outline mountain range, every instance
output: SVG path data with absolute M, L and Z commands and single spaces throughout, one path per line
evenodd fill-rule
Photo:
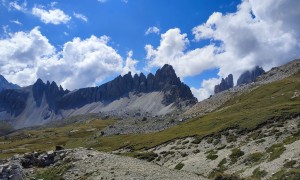
M 97 87 L 92 87 L 84 88 L 72 91 L 65 90 L 54 82 L 50 83 L 48 80 L 45 84 L 40 78 L 31 86 L 15 89 L 5 89 L 0 92 L 0 120 L 11 120 L 15 128 L 19 128 L 45 124 L 57 120 L 76 115 L 90 113 L 103 113 L 107 115 L 122 116 L 129 116 L 134 114 L 147 115 L 163 115 L 178 110 L 183 110 L 197 103 L 197 99 L 193 95 L 189 87 L 180 81 L 171 65 L 165 65 L 154 74 L 150 73 L 147 77 L 143 74 L 132 76 L 130 72 L 123 76 L 119 76 L 113 80 Z

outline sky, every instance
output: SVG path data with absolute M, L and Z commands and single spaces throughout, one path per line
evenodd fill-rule
M 146 74 L 153 73 L 165 64 L 171 64 L 182 81 L 191 87 L 192 92 L 200 101 L 213 94 L 214 86 L 229 74 L 233 74 L 235 83 L 240 74 L 257 66 L 262 66 L 266 71 L 300 57 L 300 0 L 188 0 L 91 0 L 87 1 L 77 0 L 62 0 L 58 1 L 40 0 L 0 0 L 0 74 L 10 81 L 21 86 L 27 86 L 32 84 L 39 78 L 45 81 L 54 81 L 66 88 L 72 90 L 84 87 L 96 86 L 111 80 L 120 74 L 123 75 L 129 72 Z

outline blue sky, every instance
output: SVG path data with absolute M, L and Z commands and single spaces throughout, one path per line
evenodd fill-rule
M 283 26 L 277 26 L 278 32 L 271 33 L 268 38 L 275 42 L 288 41 L 292 39 L 279 34 L 283 31 L 295 38 L 297 42 L 291 42 L 287 50 L 281 51 L 273 56 L 258 51 L 255 47 L 260 47 L 266 51 L 270 50 L 277 45 L 260 39 L 264 36 L 263 32 L 271 28 L 276 19 L 270 19 L 275 11 L 289 12 L 281 6 L 295 8 L 299 3 L 289 0 L 285 1 L 281 0 L 270 9 L 273 0 L 268 0 L 259 8 L 258 0 L 231 1 L 225 0 L 97 0 L 84 1 L 80 0 L 43 1 L 19 0 L 13 1 L 1 0 L 0 11 L 1 40 L 0 45 L 10 47 L 14 44 L 18 45 L 20 38 L 24 42 L 31 41 L 37 44 L 37 48 L 46 47 L 38 52 L 32 50 L 33 46 L 27 44 L 9 53 L 3 53 L 2 57 L 9 59 L 16 58 L 16 54 L 24 54 L 15 60 L 18 69 L 8 64 L 14 61 L 2 60 L 1 65 L 5 65 L 0 72 L 11 81 L 24 85 L 28 85 L 35 79 L 39 77 L 45 80 L 54 80 L 71 89 L 87 86 L 97 85 L 112 79 L 118 74 L 123 74 L 127 71 L 142 72 L 153 72 L 165 63 L 171 63 L 183 81 L 193 88 L 193 92 L 200 100 L 212 93 L 213 86 L 229 73 L 233 73 L 236 79 L 242 71 L 250 69 L 256 65 L 260 65 L 266 69 L 279 65 L 299 56 L 299 37 L 296 31 L 299 26 L 294 20 L 299 17 L 299 13 L 286 15 L 292 19 Z M 30 58 L 36 59 L 27 63 L 24 57 L 30 53 Z M 101 73 L 92 71 L 87 67 L 96 67 Z M 93 60 L 94 50 L 100 60 Z M 74 62 L 68 57 L 80 57 Z M 278 22 L 287 17 L 276 17 Z M 42 38 L 42 42 L 36 41 L 35 37 Z M 78 53 L 87 53 L 89 57 Z M 76 80 L 83 82 L 74 84 Z M 80 40 L 73 40 L 79 36 Z M 21 31 L 24 34 L 16 34 Z M 128 62 L 128 66 L 124 65 Z

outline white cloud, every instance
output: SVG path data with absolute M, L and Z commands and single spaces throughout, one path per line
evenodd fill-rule
M 128 0 L 121 0 L 121 2 L 127 4 L 128 2 Z
M 152 33 L 155 34 L 159 34 L 160 33 L 160 29 L 155 26 L 151 26 L 153 27 L 150 27 L 146 30 L 145 35 L 148 35 Z
M 24 25 L 18 20 L 12 20 L 9 22 L 19 25 Z
M 127 56 L 124 67 L 122 70 L 121 75 L 125 75 L 126 73 L 130 72 L 133 74 L 131 75 L 138 73 L 136 70 L 136 66 L 138 62 L 139 61 L 132 58 L 133 54 L 133 52 L 131 49 L 127 54 Z
M 186 34 L 181 34 L 179 29 L 171 29 L 161 35 L 161 40 L 160 45 L 156 48 L 150 45 L 145 46 L 147 53 L 148 67 L 159 67 L 166 63 L 173 65 L 180 77 L 193 76 L 201 73 L 205 70 L 215 68 L 219 68 L 219 77 L 225 77 L 232 72 L 235 82 L 241 73 L 252 68 L 257 65 L 261 66 L 266 70 L 285 63 L 300 56 L 300 23 L 298 23 L 300 16 L 300 1 L 288 0 L 278 0 L 275 2 L 272 0 L 265 0 L 264 2 L 257 0 L 243 0 L 236 12 L 224 14 L 217 12 L 213 13 L 206 22 L 194 28 L 193 32 L 196 41 L 210 40 L 211 44 L 207 46 L 187 51 L 186 49 L 189 43 Z M 200 94 L 198 89 L 198 93 L 194 88 L 194 92 Z M 206 88 L 205 92 L 209 92 Z
M 155 67 L 160 67 L 165 64 L 169 64 L 173 66 L 176 71 L 177 75 L 182 78 L 189 76 L 193 76 L 199 74 L 204 70 L 209 69 L 215 67 L 213 60 L 214 60 L 214 54 L 215 50 L 212 45 L 207 46 L 203 48 L 199 48 L 189 51 L 185 51 L 188 45 L 189 45 L 189 41 L 186 34 L 181 34 L 180 29 L 175 28 L 169 30 L 165 33 L 161 35 L 161 39 L 160 44 L 156 49 L 151 45 L 146 45 L 145 48 L 147 52 L 146 60 L 147 59 L 149 60 L 148 64 L 148 68 Z
M 47 24 L 51 23 L 56 25 L 64 23 L 62 24 L 64 24 L 68 23 L 71 19 L 71 17 L 64 13 L 62 10 L 58 9 L 45 10 L 45 9 L 37 7 L 33 7 L 35 8 L 32 8 L 32 14 L 35 16 L 39 17 L 41 20 L 43 22 Z
M 18 32 L 10 35 L 8 38 L 0 40 L 0 52 L 1 56 L 0 63 L 0 74 L 4 75 L 11 81 L 17 83 L 22 86 L 24 85 L 28 85 L 36 80 L 36 75 L 35 73 L 37 69 L 36 65 L 40 62 L 45 60 L 48 56 L 53 56 L 55 52 L 55 48 L 49 43 L 47 38 L 41 34 L 38 28 L 35 28 L 28 33 L 24 32 Z
M 10 10 L 14 10 L 12 9 L 19 11 L 26 11 L 27 3 L 27 1 L 26 0 L 21 4 L 19 4 L 18 1 L 13 1 L 8 4 L 9 11 Z M 3 1 L 3 4 L 5 4 L 5 1 Z
M 199 89 L 197 89 L 193 87 L 191 87 L 191 90 L 193 94 L 198 100 L 199 101 L 201 101 L 205 99 L 211 95 L 214 94 L 214 89 L 215 85 L 219 84 L 220 83 L 220 79 L 216 78 L 210 78 L 210 79 L 202 81 L 201 86 Z
M 73 14 L 75 18 L 76 16 L 76 18 L 86 22 L 88 21 L 87 17 L 85 15 L 77 13 L 74 12 Z
M 51 45 L 46 37 L 42 35 L 38 28 L 35 28 L 29 32 L 17 32 L 4 39 L 0 40 L 0 56 L 2 57 L 0 60 L 0 74 L 4 75 L 10 81 L 23 86 L 29 85 L 35 82 L 37 78 L 41 78 L 45 80 L 55 81 L 67 88 L 72 89 L 90 86 L 94 86 L 98 83 L 100 83 L 106 78 L 112 75 L 122 73 L 126 73 L 130 71 L 134 73 L 136 72 L 135 68 L 137 61 L 132 58 L 133 53 L 130 51 L 126 60 L 124 60 L 117 52 L 117 51 L 108 45 L 110 37 L 104 36 L 98 37 L 92 36 L 86 39 L 75 38 L 71 41 L 65 43 L 62 50 L 58 52 L 55 47 Z
M 285 63 L 300 56 L 300 48 L 299 44 L 300 36 L 300 27 L 298 20 L 300 17 L 300 1 L 288 0 L 279 0 L 275 2 L 271 0 L 266 0 L 262 3 L 257 0 L 244 0 L 238 7 L 238 12 L 226 14 L 216 13 L 212 14 L 205 24 L 203 24 L 194 28 L 193 31 L 196 40 L 209 39 L 214 41 L 218 41 L 222 44 L 219 46 L 215 46 L 215 48 L 221 50 L 215 54 L 216 60 L 216 64 L 220 69 L 219 75 L 223 77 L 228 75 L 229 73 L 233 73 L 235 79 L 244 71 L 252 68 L 257 65 L 261 66 L 266 70 Z

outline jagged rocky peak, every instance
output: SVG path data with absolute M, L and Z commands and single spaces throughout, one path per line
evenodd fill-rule
M 56 108 L 56 103 L 58 99 L 69 92 L 68 90 L 64 90 L 61 86 L 59 88 L 57 85 L 54 81 L 51 84 L 48 80 L 47 83 L 45 83 L 40 79 L 39 79 L 33 84 L 32 88 L 33 96 L 37 107 L 40 107 L 44 96 L 50 108 L 51 109 Z
M 227 90 L 233 87 L 234 83 L 233 85 L 233 75 L 231 74 L 229 74 L 227 78 L 226 76 L 225 80 L 223 77 L 220 84 L 215 86 L 214 90 L 215 94 L 216 94 L 223 91 Z
M 261 67 L 257 66 L 255 68 L 249 71 L 247 71 L 240 75 L 240 76 L 237 81 L 237 85 L 248 84 L 254 82 L 257 78 L 259 76 L 266 72 Z
M 9 82 L 1 75 L 0 76 L 0 91 L 4 89 L 18 89 L 21 88 L 17 85 Z
M 71 93 L 63 97 L 60 102 L 61 108 L 65 109 L 77 107 L 80 107 L 86 104 L 96 102 L 104 102 L 108 103 L 128 95 L 130 93 L 148 93 L 157 91 L 165 93 L 165 98 L 162 102 L 167 105 L 176 102 L 189 100 L 191 104 L 197 102 L 190 89 L 187 85 L 183 84 L 177 76 L 172 66 L 168 65 L 164 65 L 161 69 L 158 69 L 154 76 L 151 72 L 146 76 L 142 73 L 139 75 L 135 74 L 133 77 L 130 72 L 123 76 L 119 76 L 113 80 L 102 85 L 98 87 L 84 88 Z

